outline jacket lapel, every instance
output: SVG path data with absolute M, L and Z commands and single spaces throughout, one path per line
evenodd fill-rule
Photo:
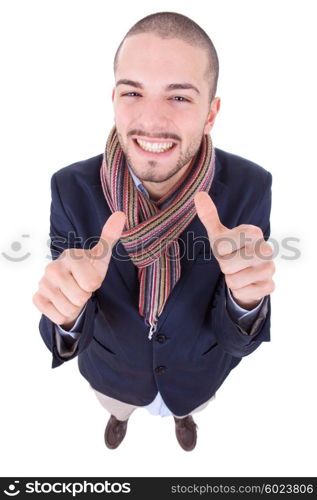
M 210 244 L 206 229 L 196 214 L 192 221 L 180 237 L 181 241 L 181 253 L 182 257 L 181 262 L 181 277 L 174 287 L 166 302 L 164 309 L 159 318 L 158 329 L 159 329 L 173 308 L 175 301 L 182 291 L 186 276 L 193 270 L 199 254 L 205 245 L 206 251 L 210 250 Z M 221 167 L 220 163 L 216 161 L 216 171 L 209 194 L 216 205 L 220 219 L 223 220 L 228 194 L 228 189 L 226 185 L 219 180 L 219 171 Z
M 120 241 L 113 247 L 112 254 L 112 261 L 116 268 L 123 282 L 130 292 L 134 289 L 134 285 L 136 277 L 137 271 L 129 256 L 121 242 Z M 102 190 L 101 184 L 92 186 L 95 191 L 95 195 L 97 202 L 98 210 L 97 214 L 100 230 L 99 235 L 101 232 L 102 228 L 106 221 L 111 215 L 111 211 L 109 208 Z

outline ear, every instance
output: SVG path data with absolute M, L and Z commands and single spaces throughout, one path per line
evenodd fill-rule
M 112 93 L 112 103 L 114 101 L 115 89 L 116 88 L 113 88 Z
M 216 117 L 220 109 L 221 101 L 219 97 L 215 97 L 212 101 L 210 106 L 210 110 L 207 119 L 204 130 L 204 134 L 209 134 L 213 126 L 216 119 Z

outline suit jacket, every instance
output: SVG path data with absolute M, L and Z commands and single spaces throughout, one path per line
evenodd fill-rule
M 267 296 L 251 330 L 247 331 L 232 320 L 226 306 L 226 290 L 224 277 L 211 250 L 206 230 L 197 215 L 179 238 L 181 253 L 181 277 L 172 291 L 159 318 L 157 328 L 152 340 L 148 339 L 148 329 L 138 311 L 139 289 L 137 271 L 120 241 L 114 246 L 107 274 L 101 286 L 88 301 L 81 333 L 77 341 L 68 340 L 55 333 L 55 325 L 43 314 L 39 326 L 43 340 L 53 354 L 52 364 L 53 368 L 77 356 L 80 372 L 96 390 L 116 399 L 138 406 L 149 405 L 159 390 L 169 409 L 176 415 L 188 414 L 211 397 L 242 358 L 251 353 L 264 341 L 270 341 L 270 297 Z M 102 159 L 102 154 L 60 169 L 51 177 L 52 196 L 50 225 L 51 251 L 54 260 L 66 248 L 90 248 L 98 241 L 103 225 L 111 213 L 103 193 L 100 181 L 100 170 Z M 265 169 L 247 160 L 216 148 L 215 176 L 209 193 L 216 204 L 221 222 L 230 229 L 240 224 L 251 224 L 261 227 L 266 241 L 270 234 L 271 186 L 273 177 Z

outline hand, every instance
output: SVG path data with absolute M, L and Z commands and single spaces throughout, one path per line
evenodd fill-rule
M 60 325 L 66 329 L 70 329 L 93 292 L 100 287 L 106 275 L 113 247 L 120 237 L 125 223 L 125 213 L 118 211 L 112 214 L 104 225 L 100 238 L 96 245 L 88 250 L 71 248 L 63 251 L 58 258 L 47 265 L 43 276 L 39 283 L 39 288 L 33 297 L 33 302 L 38 309 L 54 323 Z
M 230 230 L 222 224 L 219 218 L 216 207 L 207 192 L 198 192 L 194 199 L 198 216 L 206 228 L 213 253 L 225 277 L 225 281 L 238 305 L 246 309 L 252 309 L 257 306 L 263 297 L 273 292 L 275 287 L 272 277 L 275 271 L 275 266 L 272 260 L 272 247 L 264 240 L 262 231 L 258 226 L 242 224 Z

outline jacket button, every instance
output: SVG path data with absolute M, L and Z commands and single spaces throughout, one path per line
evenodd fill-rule
M 166 367 L 164 366 L 159 366 L 155 368 L 155 373 L 159 373 L 157 374 L 164 373 L 166 371 Z
M 159 335 L 157 335 L 156 338 L 157 342 L 162 343 L 164 343 L 166 340 L 166 336 L 161 334 Z

